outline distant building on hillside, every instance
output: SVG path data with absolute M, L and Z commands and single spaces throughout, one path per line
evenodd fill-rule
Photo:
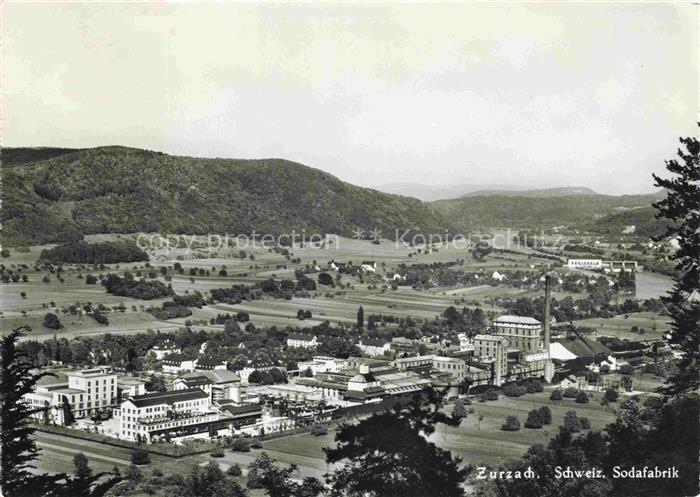
M 156 356 L 157 360 L 161 360 L 168 355 L 177 354 L 181 353 L 181 349 L 173 343 L 167 341 L 163 343 L 158 345 L 157 345 L 150 350 Z
M 603 269 L 603 263 L 602 259 L 568 259 L 567 264 L 568 269 L 580 269 L 595 270 L 599 270 Z
M 360 268 L 362 271 L 371 272 L 375 272 L 376 270 L 376 262 L 372 261 L 362 261 Z
M 287 338 L 286 342 L 288 347 L 309 348 L 314 348 L 318 346 L 319 342 L 316 336 L 314 335 L 303 333 L 290 333 Z

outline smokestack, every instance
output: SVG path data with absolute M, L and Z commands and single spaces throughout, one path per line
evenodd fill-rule
M 551 320 L 550 315 L 551 287 L 551 279 L 549 275 L 545 275 L 545 297 L 544 320 L 544 346 L 546 351 L 549 352 L 550 340 L 550 324 Z
M 545 298 L 544 321 L 544 347 L 547 355 L 544 372 L 544 378 L 547 383 L 551 383 L 554 372 L 554 366 L 550 358 L 550 325 L 551 319 L 550 315 L 551 287 L 550 277 L 547 273 L 545 276 Z

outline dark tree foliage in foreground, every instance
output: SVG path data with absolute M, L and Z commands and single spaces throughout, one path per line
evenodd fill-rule
M 207 465 L 194 467 L 191 472 L 184 480 L 183 484 L 174 488 L 172 493 L 168 494 L 174 497 L 244 497 L 248 494 L 236 481 L 229 477 L 222 471 L 217 463 L 211 461 Z
M 31 409 L 22 402 L 22 396 L 32 391 L 37 381 L 48 374 L 35 372 L 32 364 L 27 361 L 25 353 L 17 350 L 16 345 L 23 329 L 18 328 L 2 338 L 1 344 L 0 387 L 0 411 L 2 423 L 0 438 L 0 487 L 3 495 L 19 496 L 36 494 L 38 482 L 29 470 L 34 467 L 32 463 L 39 453 L 32 436 L 35 430 L 29 424 Z
M 285 468 L 276 465 L 275 462 L 267 453 L 263 452 L 250 465 L 250 474 L 256 479 L 256 483 L 255 487 L 264 488 L 269 497 L 316 497 L 323 491 L 323 485 L 318 479 L 310 477 L 304 478 L 301 483 L 297 483 L 291 479 L 293 473 L 297 470 L 297 466 L 292 464 Z
M 669 296 L 664 299 L 668 307 L 672 322 L 672 343 L 679 344 L 685 355 L 679 362 L 678 372 L 667 379 L 666 393 L 675 394 L 697 390 L 700 385 L 700 373 L 698 367 L 698 360 L 700 356 L 700 340 L 698 334 L 700 326 L 700 298 L 698 291 L 700 284 L 700 142 L 695 138 L 683 138 L 679 140 L 685 147 L 686 151 L 678 150 L 679 160 L 674 159 L 666 162 L 667 170 L 675 176 L 666 180 L 654 175 L 656 185 L 667 190 L 667 197 L 654 205 L 658 210 L 657 217 L 673 220 L 663 237 L 676 237 L 680 248 L 671 256 L 676 264 L 677 275 L 675 284 Z
M 663 496 L 668 497 L 698 495 L 700 491 L 698 484 L 698 466 L 697 462 L 700 436 L 698 421 L 700 414 L 697 397 L 680 396 L 663 402 L 663 399 L 650 398 L 643 404 L 629 400 L 622 403 L 617 413 L 615 421 L 606 427 L 607 436 L 609 443 L 609 453 L 605 460 L 605 470 L 609 473 L 615 465 L 626 468 L 647 466 L 651 468 L 657 466 L 661 469 L 676 467 L 679 473 L 679 478 L 613 479 L 613 495 L 621 497 Z
M 23 329 L 18 327 L 1 339 L 0 388 L 0 411 L 2 422 L 2 428 L 0 438 L 0 488 L 2 495 L 16 497 L 103 497 L 121 478 L 115 476 L 101 481 L 108 473 L 92 474 L 85 457 L 77 457 L 75 461 L 76 474 L 75 478 L 65 474 L 50 475 L 46 474 L 32 474 L 29 470 L 36 467 L 32 464 L 38 456 L 38 450 L 32 436 L 35 430 L 29 423 L 32 411 L 22 400 L 23 395 L 32 391 L 38 380 L 50 374 L 37 372 L 24 352 L 17 350 L 16 345 Z
M 405 408 L 376 414 L 355 424 L 342 426 L 336 434 L 337 447 L 324 449 L 328 464 L 343 461 L 343 465 L 328 477 L 328 482 L 332 486 L 331 495 L 340 496 L 399 497 L 454 497 L 465 495 L 462 485 L 470 469 L 460 467 L 461 460 L 427 440 L 426 437 L 435 432 L 439 423 L 457 427 L 462 420 L 457 417 L 450 417 L 439 410 L 445 394 L 431 389 L 415 396 Z
M 541 444 L 535 444 L 529 448 L 523 459 L 509 464 L 503 469 L 510 471 L 523 473 L 530 468 L 540 478 L 504 479 L 493 479 L 497 495 L 501 497 L 558 497 L 562 496 L 599 497 L 611 495 L 611 485 L 608 479 L 570 478 L 555 478 L 555 466 L 570 467 L 574 470 L 581 469 L 585 470 L 596 467 L 603 467 L 601 455 L 605 454 L 605 441 L 600 433 L 592 433 L 577 437 L 569 430 L 562 428 L 558 434 L 552 439 L 547 447 Z

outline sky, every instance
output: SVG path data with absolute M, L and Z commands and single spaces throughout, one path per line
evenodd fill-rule
M 372 186 L 398 182 L 442 185 L 587 186 L 605 194 L 654 192 L 651 172 L 663 172 L 664 160 L 675 156 L 679 136 L 698 135 L 698 11 L 688 2 L 674 4 L 588 3 L 404 3 L 264 3 L 4 3 L 2 7 L 2 146 L 83 147 L 123 145 L 191 156 L 245 158 L 281 157 L 319 168 L 355 185 Z

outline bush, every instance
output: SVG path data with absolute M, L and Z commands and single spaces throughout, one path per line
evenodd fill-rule
M 154 468 L 152 473 L 154 475 L 152 476 L 161 477 L 163 476 L 163 472 L 160 469 L 156 468 Z
M 255 489 L 264 488 L 260 477 L 255 469 L 251 469 L 248 474 L 248 478 L 246 486 L 251 489 Z
M 223 458 L 224 456 L 224 452 L 220 450 L 217 450 L 210 453 L 210 456 L 216 458 Z
M 231 447 L 232 450 L 238 452 L 250 452 L 251 447 L 250 446 L 250 442 L 246 438 L 238 437 L 233 440 Z
M 135 448 L 131 454 L 131 460 L 132 464 L 137 465 L 144 465 L 150 463 L 150 457 L 149 453 L 145 450 L 140 448 Z
M 617 401 L 619 397 L 619 393 L 616 389 L 612 388 L 608 388 L 610 389 L 607 389 L 604 395 L 604 399 L 608 399 L 608 402 L 615 402 Z
M 529 412 L 528 417 L 525 423 L 525 427 L 528 428 L 538 429 L 543 427 L 544 422 L 543 421 L 541 412 L 537 409 L 534 409 Z
M 588 395 L 584 391 L 580 391 L 577 395 L 575 401 L 577 403 L 582 403 L 580 404 L 588 403 L 589 401 Z
M 561 401 L 563 397 L 562 398 L 562 393 L 560 389 L 555 389 L 550 395 L 549 399 L 552 401 Z
M 534 393 L 543 392 L 544 388 L 542 383 L 538 380 L 534 380 L 529 382 L 526 385 L 526 389 L 527 393 Z
M 581 417 L 579 418 L 581 429 L 588 430 L 591 428 L 590 420 L 586 417 Z
M 226 470 L 226 474 L 233 477 L 237 477 L 242 476 L 242 470 L 239 464 L 233 464 Z
M 130 464 L 127 468 L 124 474 L 125 478 L 130 481 L 137 482 L 143 478 L 140 469 L 134 464 Z
M 59 329 L 63 327 L 57 315 L 53 313 L 47 313 L 44 318 L 43 325 L 44 326 L 50 329 Z
M 253 439 L 250 443 L 250 447 L 253 449 L 259 449 L 263 448 L 263 446 L 262 442 L 258 439 Z
M 498 400 L 499 396 L 499 394 L 498 390 L 494 389 L 487 389 L 486 394 L 487 400 L 492 401 Z
M 506 431 L 519 431 L 520 429 L 520 423 L 516 416 L 507 416 L 505 424 L 502 425 L 501 430 Z
M 506 396 L 511 397 L 519 397 L 527 393 L 527 389 L 525 387 L 519 386 L 515 384 L 510 384 L 505 386 L 503 391 Z
M 551 424 L 552 420 L 552 416 L 551 409 L 547 406 L 542 406 L 539 410 L 542 418 L 543 424 L 547 424 L 547 425 Z
M 453 417 L 464 418 L 467 414 L 467 412 L 464 403 L 461 399 L 456 399 L 452 413 Z
M 563 395 L 564 398 L 576 398 L 579 392 L 579 390 L 573 387 L 569 387 L 564 390 Z
M 565 414 L 565 418 L 563 423 L 562 428 L 569 431 L 573 433 L 578 433 L 581 429 L 581 423 L 575 411 L 569 411 Z

